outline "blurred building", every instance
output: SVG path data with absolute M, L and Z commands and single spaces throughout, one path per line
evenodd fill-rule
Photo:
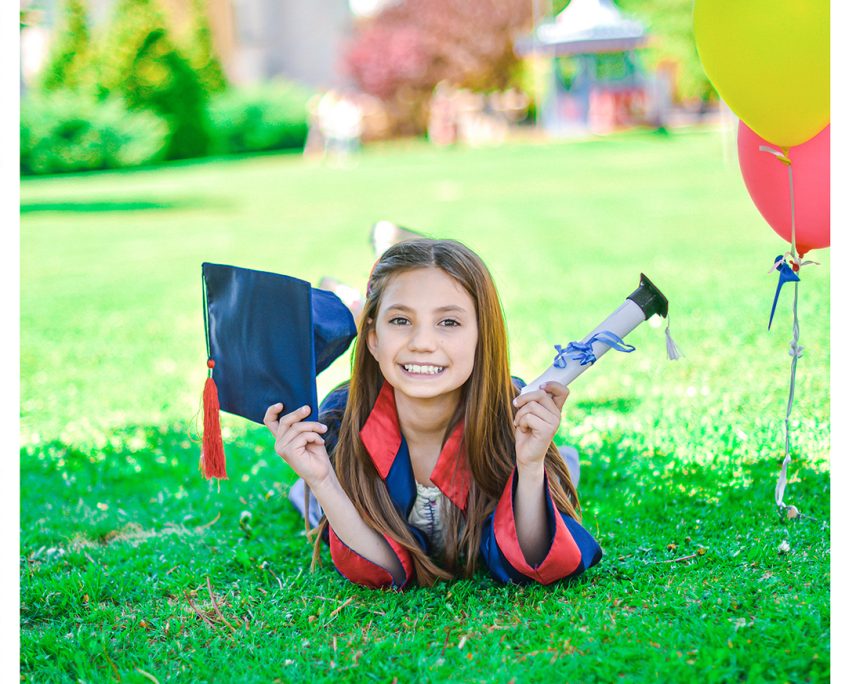
M 517 53 L 549 60 L 545 95 L 538 104 L 538 120 L 544 129 L 553 134 L 562 135 L 587 131 L 601 132 L 654 118 L 653 110 L 661 94 L 641 67 L 638 51 L 648 41 L 643 23 L 623 14 L 611 0 L 573 0 L 550 22 L 541 23 L 532 34 L 517 41 Z
M 339 65 L 344 43 L 352 30 L 355 15 L 348 0 L 206 0 L 215 48 L 229 80 L 236 84 L 249 84 L 280 76 L 317 88 L 343 87 L 349 85 Z M 49 48 L 49 38 L 61 21 L 62 0 L 21 0 L 21 7 L 33 10 L 34 24 L 23 29 L 21 37 L 21 63 L 25 80 L 31 79 L 43 63 Z M 161 6 L 171 20 L 176 35 L 190 23 L 193 0 L 158 0 Z M 91 25 L 94 31 L 106 24 L 117 0 L 89 0 Z M 370 0 L 369 5 L 381 5 L 377 0 Z
M 317 88 L 341 87 L 347 84 L 340 68 L 340 60 L 344 43 L 353 28 L 353 15 L 347 0 L 209 0 L 210 20 L 217 50 L 227 75 L 233 83 L 241 84 L 259 82 L 278 75 Z M 186 4 L 184 0 L 162 0 L 171 5 Z

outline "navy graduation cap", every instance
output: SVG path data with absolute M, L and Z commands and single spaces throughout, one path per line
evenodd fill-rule
M 313 417 L 317 415 L 316 377 L 347 349 L 357 333 L 354 318 L 349 310 L 334 293 L 314 288 L 308 282 L 288 276 L 226 265 L 202 263 L 204 318 L 209 371 L 203 395 L 204 429 L 200 468 L 206 478 L 227 479 L 219 418 L 220 409 L 262 424 L 267 407 L 278 402 L 284 403 L 283 415 L 308 404 Z

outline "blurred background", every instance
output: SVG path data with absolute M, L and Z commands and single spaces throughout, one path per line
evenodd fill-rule
M 102 443 L 109 431 L 129 425 L 180 424 L 196 410 L 204 369 L 199 267 L 206 260 L 294 275 L 337 292 L 354 309 L 377 253 L 370 230 L 382 219 L 426 234 L 463 240 L 486 260 L 498 283 L 508 317 L 514 372 L 533 377 L 547 367 L 550 343 L 578 338 L 632 289 L 641 270 L 666 291 L 682 329 L 678 342 L 695 360 L 683 372 L 700 378 L 690 388 L 732 382 L 722 347 L 726 334 L 738 349 L 761 345 L 760 363 L 782 366 L 776 338 L 749 323 L 749 312 L 769 312 L 773 283 L 766 271 L 785 244 L 767 226 L 745 191 L 736 156 L 737 119 L 721 102 L 702 70 L 693 37 L 693 0 L 414 0 L 324 0 L 22 0 L 20 7 L 21 85 L 20 150 L 21 187 L 22 433 L 25 446 L 58 437 L 63 444 Z M 821 340 L 827 330 L 827 270 L 818 269 L 806 288 Z M 584 400 L 618 392 L 620 378 L 609 372 L 584 385 Z M 349 375 L 346 356 L 319 378 L 321 395 Z M 738 404 L 758 392 L 750 366 L 732 391 Z M 829 349 L 821 346 L 813 378 L 825 388 Z M 47 410 L 59 395 L 72 399 L 76 415 Z M 714 409 L 702 393 L 689 415 Z M 815 396 L 825 408 L 809 414 L 827 419 L 827 391 Z
M 507 139 L 537 136 L 576 137 L 634 127 L 667 128 L 719 120 L 718 100 L 697 59 L 692 30 L 692 0 L 479 0 L 475 2 L 371 0 L 102 0 L 21 0 L 21 170 L 24 175 L 138 166 L 168 160 L 279 150 L 303 150 L 308 154 L 347 155 L 363 143 L 405 136 L 424 136 L 435 145 L 500 143 Z

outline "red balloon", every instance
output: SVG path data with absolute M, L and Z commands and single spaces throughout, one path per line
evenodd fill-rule
M 788 149 L 788 157 L 791 161 L 795 200 L 795 224 L 796 246 L 800 256 L 812 249 L 828 247 L 830 243 L 830 125 L 804 143 Z M 791 244 L 792 240 L 792 225 L 788 165 L 769 152 L 759 150 L 762 145 L 780 151 L 779 147 L 768 142 L 751 130 L 744 122 L 739 121 L 738 150 L 740 167 L 746 187 L 758 210 L 777 234 Z

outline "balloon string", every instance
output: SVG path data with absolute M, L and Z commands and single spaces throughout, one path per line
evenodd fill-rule
M 761 144 L 759 151 L 771 154 L 777 159 L 787 166 L 788 174 L 790 197 L 791 219 L 791 253 L 793 257 L 800 259 L 797 255 L 796 240 L 795 204 L 792 166 L 792 162 L 789 157 L 788 148 L 775 148 Z
M 796 229 L 795 206 L 794 188 L 793 169 L 792 164 L 788 163 L 788 173 L 790 197 L 791 217 L 791 245 L 793 256 L 798 254 L 796 246 Z
M 805 260 L 798 253 L 796 245 L 796 208 L 794 188 L 793 168 L 791 162 L 788 165 L 788 174 L 790 195 L 791 215 L 791 255 L 795 261 L 796 266 L 800 271 L 800 268 L 806 265 L 819 265 L 819 262 Z
M 799 282 L 795 281 L 795 285 L 793 304 L 793 338 L 790 344 L 789 355 L 792 356 L 789 393 L 784 423 L 785 429 L 785 440 L 784 444 L 785 454 L 775 492 L 775 501 L 781 512 L 786 512 L 788 517 L 806 518 L 811 520 L 815 519 L 799 512 L 795 506 L 786 506 L 783 501 L 786 486 L 788 466 L 791 462 L 790 443 L 790 420 L 795 390 L 798 359 L 802 357 L 804 348 L 799 345 L 800 331 L 798 313 L 798 288 Z M 806 265 L 818 265 L 819 262 L 805 260 L 798 253 L 796 242 L 796 209 L 793 170 L 788 148 L 780 150 L 765 146 L 760 146 L 760 151 L 770 153 L 787 166 L 790 196 L 791 224 L 791 250 L 789 254 L 793 260 L 795 271 Z
M 782 509 L 786 507 L 783 502 L 783 498 L 785 490 L 788 466 L 791 461 L 790 448 L 790 419 L 794 397 L 798 359 L 803 355 L 803 348 L 798 344 L 800 332 L 798 313 L 798 282 L 795 282 L 793 309 L 793 338 L 790 344 L 790 349 L 789 353 L 792 358 L 790 384 L 785 420 L 785 455 L 776 487 L 775 498 L 777 506 Z
M 803 348 L 798 344 L 800 332 L 798 314 L 798 282 L 795 282 L 793 309 L 793 338 L 790 344 L 791 370 L 789 393 L 784 423 L 785 427 L 785 441 L 784 445 L 785 453 L 775 491 L 775 498 L 776 504 L 781 510 L 788 508 L 782 503 L 786 485 L 788 465 L 791 461 L 790 448 L 790 419 L 794 397 L 798 359 L 802 356 Z M 804 262 L 798 254 L 796 243 L 796 228 L 794 182 L 792 163 L 788 153 L 788 148 L 782 149 L 777 149 L 767 146 L 759 146 L 760 151 L 770 153 L 787 166 L 790 197 L 791 223 L 791 253 L 796 272 Z
M 791 368 L 789 394 L 784 422 L 785 430 L 784 447 L 785 453 L 776 487 L 775 495 L 776 505 L 781 509 L 786 508 L 783 501 L 786 486 L 788 466 L 791 462 L 790 441 L 790 419 L 794 398 L 798 359 L 802 356 L 803 348 L 799 344 L 800 329 L 798 314 L 798 282 L 794 282 L 793 312 L 793 338 L 790 344 Z M 799 269 L 801 260 L 797 250 L 796 241 L 796 228 L 794 180 L 792 163 L 788 156 L 788 150 L 784 150 L 780 159 L 787 164 L 790 198 L 791 224 L 791 253 L 798 261 L 797 265 Z

